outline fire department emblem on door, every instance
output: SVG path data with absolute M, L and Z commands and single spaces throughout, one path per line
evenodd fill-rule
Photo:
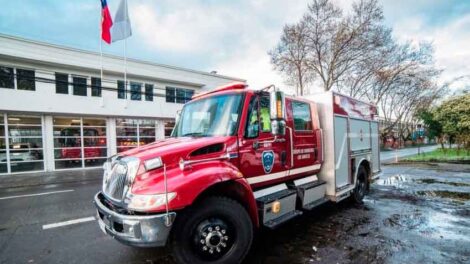
M 262 154 L 262 162 L 265 173 L 270 173 L 272 170 L 274 163 L 274 153 L 271 149 L 270 151 L 264 151 Z

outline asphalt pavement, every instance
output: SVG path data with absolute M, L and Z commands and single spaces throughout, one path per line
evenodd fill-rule
M 123 245 L 101 232 L 96 221 L 95 210 L 91 198 L 101 189 L 100 170 L 90 170 L 86 172 L 78 171 L 69 174 L 67 181 L 41 181 L 37 184 L 19 188 L 0 187 L 0 263 L 173 263 L 165 249 L 146 249 L 134 248 Z M 352 215 L 348 206 L 330 205 L 302 217 L 303 221 L 290 223 L 280 231 L 274 231 L 262 236 L 256 247 L 246 263 L 285 263 L 274 260 L 279 259 L 286 261 L 292 259 L 292 263 L 301 263 L 317 261 L 317 258 L 328 260 L 330 253 L 324 251 L 325 256 L 312 256 L 308 249 L 312 248 L 312 236 L 329 237 L 330 222 L 341 222 L 345 215 Z M 462 245 L 468 249 L 470 245 L 465 239 L 461 244 L 458 240 L 468 235 L 468 220 L 453 217 L 455 210 L 440 210 L 441 219 L 451 219 L 457 223 L 466 225 L 467 229 L 445 226 L 451 230 L 461 232 L 460 236 L 454 236 L 451 242 L 459 246 L 459 252 L 445 253 L 453 256 L 452 260 L 470 260 L 470 252 L 461 250 Z M 377 215 L 384 215 L 401 207 L 402 200 L 391 201 L 397 206 L 378 206 L 380 200 L 376 194 L 375 199 L 366 201 L 369 207 L 377 211 Z M 463 183 L 464 192 L 470 193 L 470 173 L 457 170 L 453 172 L 445 170 L 447 176 L 457 177 Z M 382 166 L 386 179 L 404 172 L 413 175 L 412 169 L 394 166 Z M 282 258 L 273 257 L 271 250 L 264 250 L 264 242 L 281 250 L 290 247 Z M 468 198 L 464 197 L 457 206 L 465 208 L 464 214 L 468 217 L 469 205 Z M 327 228 L 315 230 L 315 234 L 304 232 L 303 227 L 310 231 L 315 225 L 309 226 L 305 221 Z M 438 225 L 431 228 L 440 234 L 446 234 L 445 228 Z M 415 150 L 407 149 L 400 151 L 399 155 L 413 155 Z M 383 185 L 372 185 L 372 190 L 379 190 L 379 194 L 383 195 Z M 358 218 L 352 218 L 351 225 L 356 226 L 354 221 L 362 219 L 361 214 L 366 212 L 359 209 Z M 355 234 L 342 238 L 353 243 L 358 238 Z M 442 173 L 432 169 L 424 172 L 439 177 Z M 84 173 L 92 176 L 86 176 L 87 181 L 80 181 L 78 176 Z M 385 160 L 390 157 L 388 153 L 381 153 L 381 159 Z M 422 199 L 418 192 L 411 192 L 412 195 Z M 295 247 L 302 245 L 304 250 L 296 251 Z M 342 245 L 328 245 L 333 248 L 342 247 Z M 354 262 L 354 258 L 345 257 L 344 259 Z M 392 217 L 391 223 L 400 222 Z M 335 264 L 339 259 L 329 259 Z M 349 230 L 342 230 L 343 234 L 348 234 Z M 426 195 L 433 195 L 433 192 L 425 192 Z M 427 152 L 433 147 L 426 147 Z M 379 234 L 381 238 L 387 234 Z M 74 180 L 73 175 L 78 175 Z M 60 177 L 57 173 L 54 177 Z M 321 243 L 316 246 L 321 247 Z

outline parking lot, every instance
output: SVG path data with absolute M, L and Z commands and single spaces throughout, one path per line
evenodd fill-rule
M 259 233 L 246 263 L 405 263 L 468 263 L 470 257 L 470 165 L 454 165 L 407 167 L 392 165 L 383 167 L 383 173 L 379 180 L 371 186 L 371 190 L 363 205 L 354 206 L 344 202 L 338 205 L 328 204 L 309 212 L 274 231 L 265 230 Z M 94 208 L 91 202 L 93 195 L 100 189 L 101 181 L 89 181 L 22 188 L 2 189 L 0 195 L 0 249 L 0 263 L 173 263 L 171 258 L 165 250 L 131 248 L 120 244 L 101 232 L 96 222 Z

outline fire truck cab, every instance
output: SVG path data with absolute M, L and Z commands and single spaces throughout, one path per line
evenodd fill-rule
M 104 165 L 103 188 L 94 198 L 100 227 L 105 232 L 124 244 L 142 247 L 170 246 L 178 263 L 240 263 L 249 251 L 255 230 L 259 228 L 274 228 L 328 201 L 337 202 L 347 198 L 361 202 L 371 183 L 380 170 L 378 139 L 378 125 L 374 118 L 377 109 L 372 105 L 332 92 L 328 92 L 303 98 L 287 96 L 275 89 L 251 90 L 243 83 L 234 83 L 193 97 L 184 107 L 176 122 L 172 137 L 110 157 Z

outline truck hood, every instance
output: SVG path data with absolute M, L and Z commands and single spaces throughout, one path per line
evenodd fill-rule
M 162 140 L 159 140 L 153 143 L 137 148 L 126 151 L 119 154 L 121 156 L 130 156 L 138 158 L 142 161 L 158 157 L 161 157 L 164 163 L 169 164 L 179 163 L 180 158 L 188 159 L 189 154 L 198 149 L 209 145 L 216 144 L 225 143 L 229 137 L 179 137 L 177 138 L 170 138 Z

